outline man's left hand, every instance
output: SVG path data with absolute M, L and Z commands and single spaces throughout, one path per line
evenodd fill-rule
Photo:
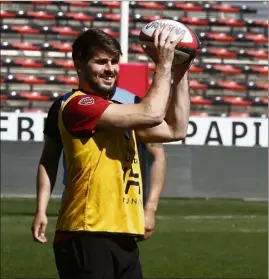
M 144 211 L 145 225 L 145 233 L 144 238 L 145 240 L 149 239 L 152 235 L 155 229 L 155 211 L 149 209 L 145 209 Z

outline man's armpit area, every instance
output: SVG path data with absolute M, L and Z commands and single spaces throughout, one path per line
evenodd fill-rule
M 87 133 L 92 132 L 98 122 L 100 117 L 108 106 L 111 105 L 109 101 L 104 99 L 97 96 L 89 95 L 80 95 L 75 97 L 71 100 L 69 102 L 65 107 L 63 111 L 63 122 L 66 128 L 71 134 L 81 136 L 81 133 Z

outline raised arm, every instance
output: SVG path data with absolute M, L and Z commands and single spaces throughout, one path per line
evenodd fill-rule
M 154 34 L 155 50 L 157 52 L 158 60 L 156 64 L 156 69 L 151 86 L 142 101 L 138 104 L 119 105 L 115 104 L 110 105 L 104 112 L 100 118 L 98 125 L 108 128 L 126 128 L 131 129 L 153 127 L 162 123 L 165 116 L 167 104 L 169 96 L 171 84 L 171 68 L 174 55 L 175 46 L 177 45 L 182 38 L 178 36 L 175 40 L 175 36 L 174 29 L 170 30 L 168 26 L 164 27 L 161 31 L 159 25 Z
M 189 68 L 189 63 L 184 65 L 177 65 L 172 69 L 173 73 L 173 77 L 172 98 L 167 110 L 166 115 L 163 122 L 159 125 L 155 127 L 147 129 L 142 129 L 136 130 L 136 133 L 140 139 L 145 142 L 167 142 L 180 140 L 185 138 L 187 131 L 189 116 L 190 105 L 189 90 L 187 69 Z

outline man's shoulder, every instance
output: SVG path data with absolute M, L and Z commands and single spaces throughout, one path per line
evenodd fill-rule
M 127 90 L 123 89 L 119 87 L 117 87 L 114 94 L 111 98 L 111 102 L 112 101 L 123 104 L 131 104 L 138 103 L 140 102 L 140 98 L 133 93 Z

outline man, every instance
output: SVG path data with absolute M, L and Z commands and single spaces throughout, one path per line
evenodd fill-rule
M 143 189 L 143 199 L 145 222 L 145 231 L 144 240 L 149 239 L 154 231 L 155 227 L 155 215 L 157 210 L 159 198 L 164 185 L 165 179 L 166 163 L 164 149 L 162 143 L 138 143 L 138 151 L 141 169 Z M 58 115 L 61 104 L 68 97 L 70 93 L 69 93 L 57 99 L 52 105 L 49 111 L 44 130 L 45 140 L 44 148 L 42 154 L 39 168 L 44 168 L 47 170 L 42 177 L 38 177 L 39 182 L 37 186 L 38 190 L 43 183 L 53 177 L 50 187 L 50 192 L 53 191 L 55 181 L 59 162 L 63 147 L 58 125 Z M 117 87 L 114 94 L 109 98 L 114 102 L 122 104 L 135 103 L 139 102 L 140 98 L 128 91 Z M 47 217 L 44 221 L 39 218 L 35 218 L 33 225 L 33 232 L 42 225 L 44 227 L 47 222 Z M 63 160 L 64 170 L 63 184 L 66 185 L 66 172 L 64 160 Z M 154 210 L 150 209 L 148 210 L 147 202 L 151 208 L 154 207 Z M 39 239 L 34 236 L 35 240 L 39 241 Z
M 61 106 L 58 121 L 63 147 L 67 171 L 67 184 L 57 222 L 54 243 L 55 260 L 60 278 L 143 278 L 135 238 L 144 236 L 143 194 L 141 190 L 141 175 L 136 145 L 136 135 L 143 142 L 166 142 L 182 139 L 186 135 L 189 112 L 189 101 L 186 71 L 189 65 L 174 68 L 173 98 L 167 110 L 167 104 L 171 83 L 171 71 L 175 45 L 182 39 L 175 36 L 173 29 L 157 27 L 154 35 L 155 45 L 151 50 L 147 49 L 156 64 L 156 71 L 151 85 L 145 97 L 139 104 L 115 104 L 108 101 L 108 97 L 113 92 L 119 69 L 120 46 L 114 38 L 97 29 L 90 29 L 79 36 L 74 42 L 72 55 L 79 79 L 79 86 Z M 46 210 L 57 166 L 47 166 L 45 161 L 38 168 L 38 179 L 43 178 L 37 190 L 37 214 L 35 219 L 46 219 Z M 44 234 L 46 223 L 42 222 L 39 227 L 34 227 L 34 238 L 42 243 L 47 242 Z M 149 203 L 147 210 L 154 210 L 154 203 Z M 50 153 L 56 157 L 57 149 Z M 53 169 L 49 177 L 45 174 Z

